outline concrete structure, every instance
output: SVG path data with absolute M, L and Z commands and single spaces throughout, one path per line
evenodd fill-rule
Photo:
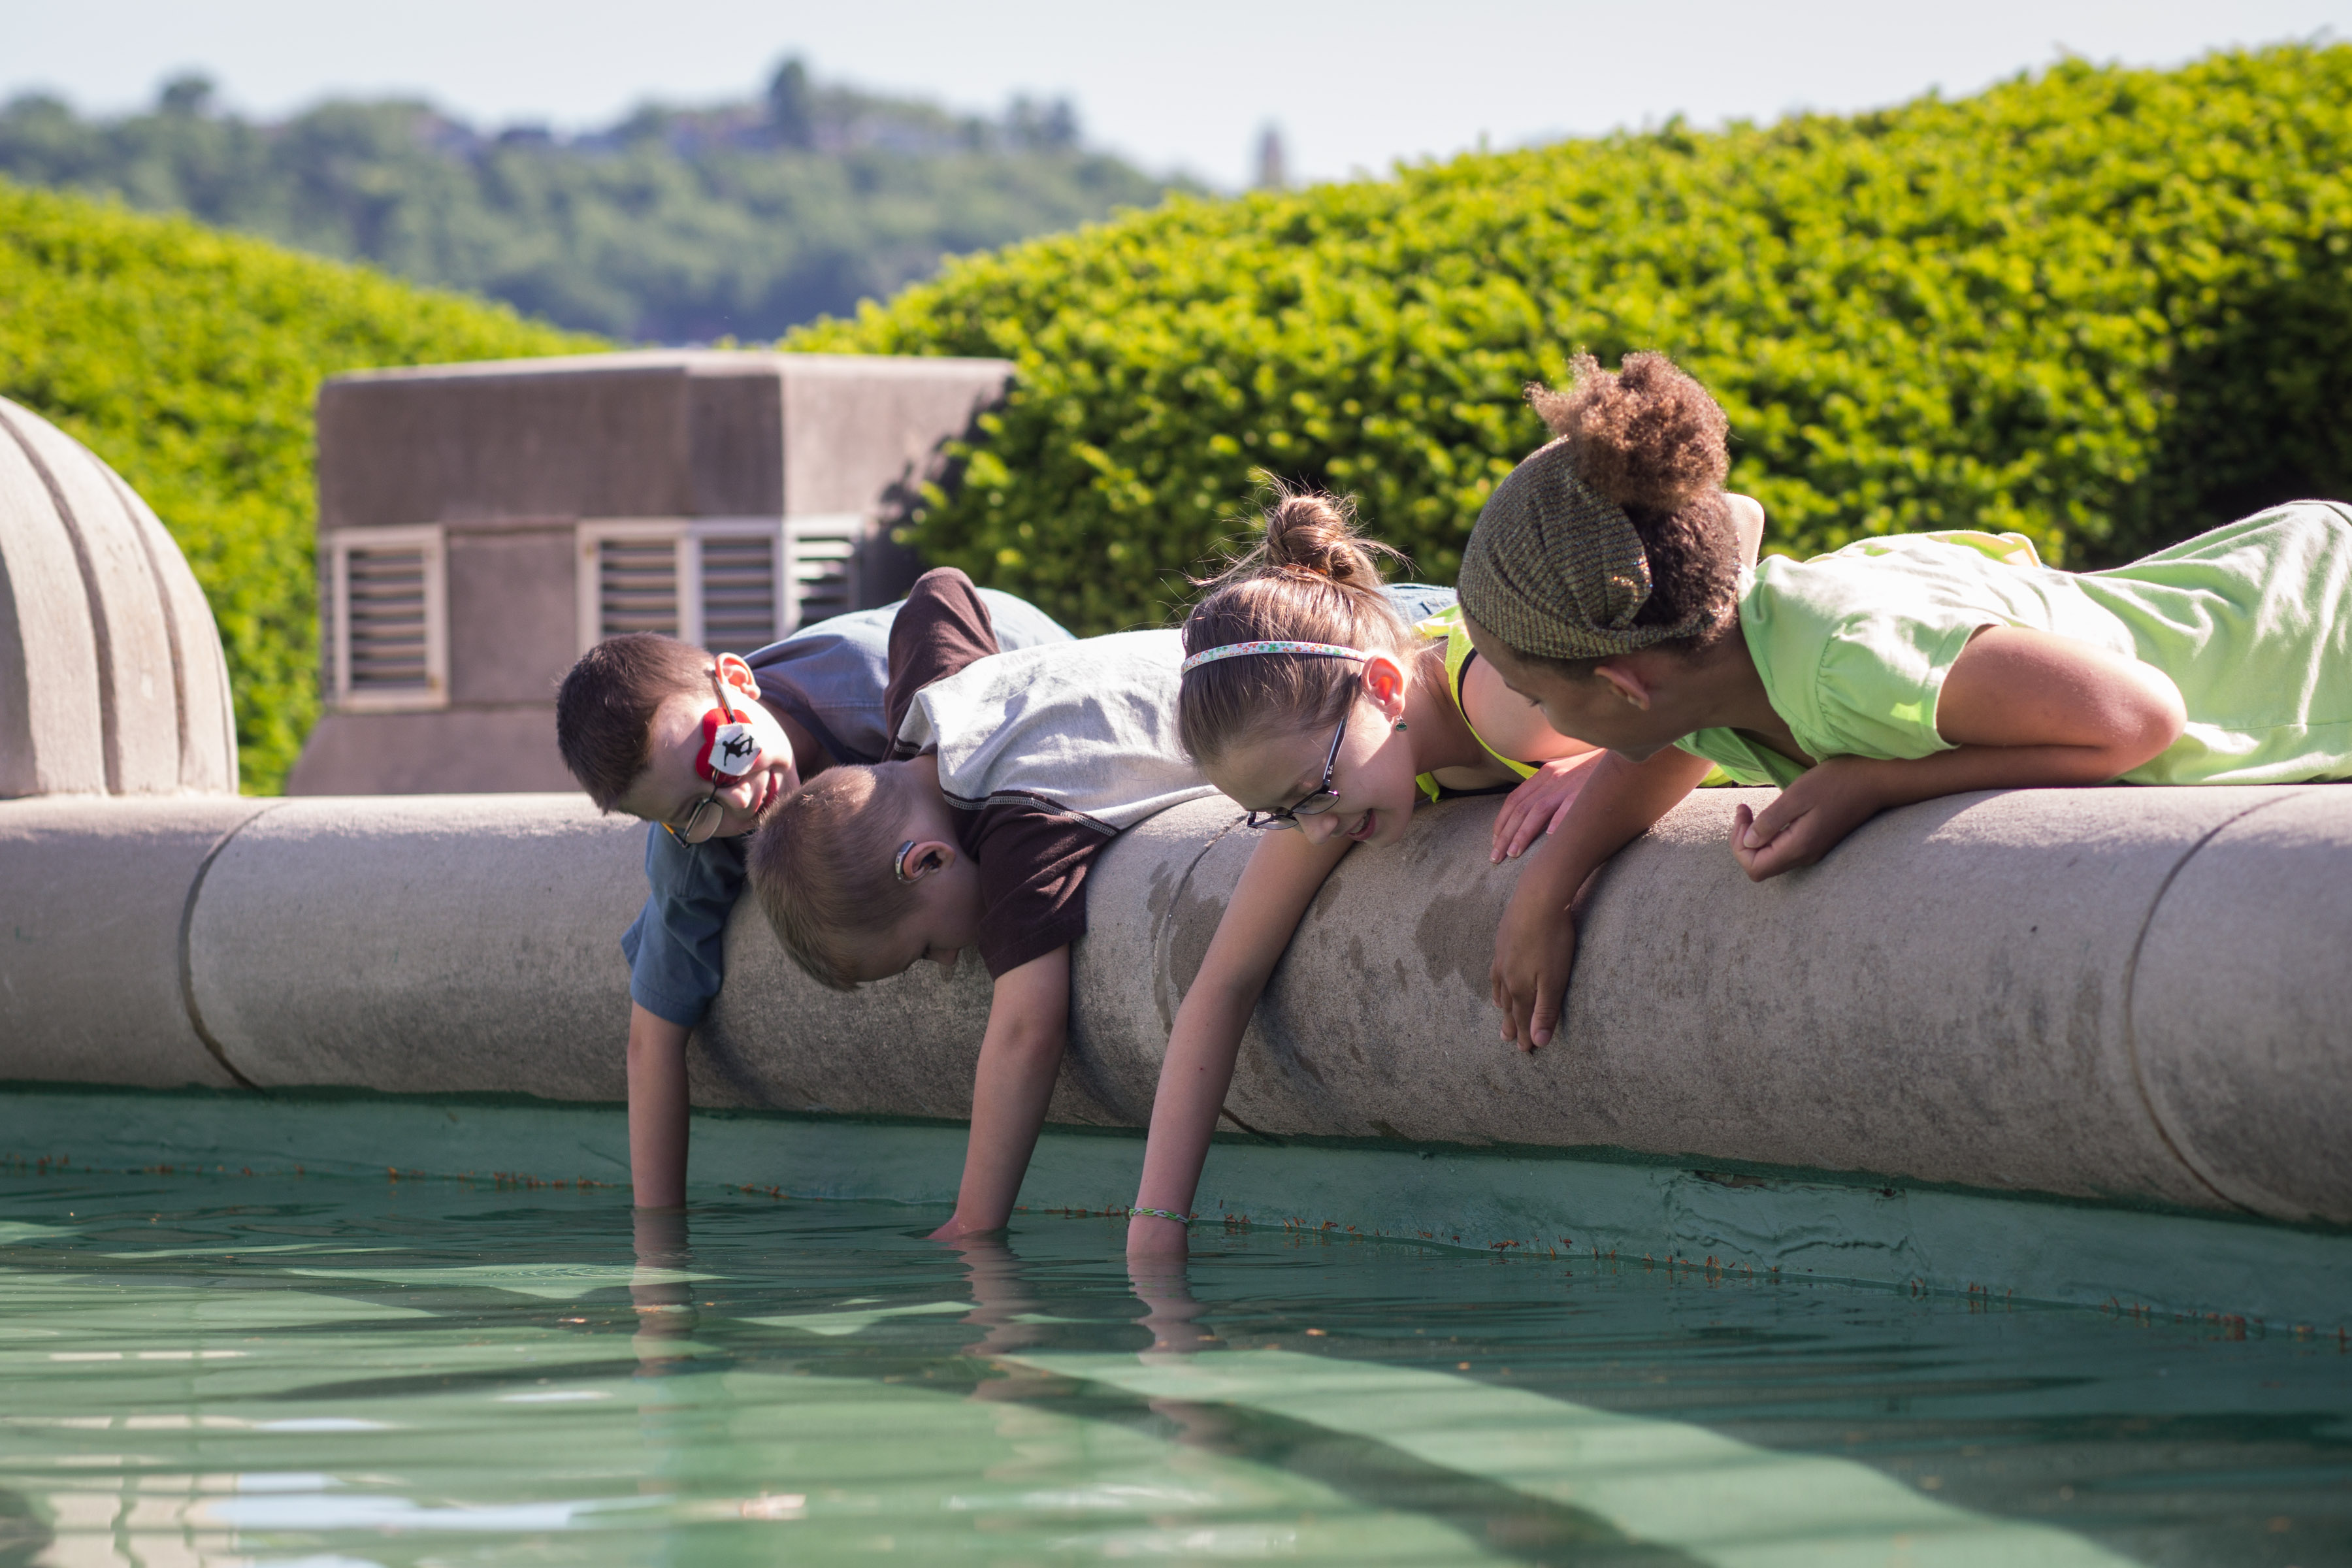
M 553 686 L 583 647 L 617 630 L 660 629 L 719 649 L 748 651 L 823 616 L 890 601 L 914 576 L 914 557 L 889 537 L 924 482 L 939 476 L 941 446 L 1000 395 L 1011 366 L 1003 361 L 662 351 L 357 373 L 329 379 L 318 397 L 319 551 L 322 691 L 327 706 L 288 783 L 294 795 L 572 789 L 551 736 Z
M 0 398 L 0 798 L 57 793 L 147 795 L 236 789 L 236 746 L 225 661 L 211 611 L 178 549 L 148 506 L 98 458 L 28 409 Z
M 1516 873 L 1486 863 L 1490 800 L 1433 807 L 1403 846 L 1345 861 L 1291 946 L 1248 1038 L 1228 1110 L 1235 1128 L 1269 1136 L 1628 1152 L 1706 1167 L 1811 1168 L 1924 1183 L 2352 1224 L 2352 968 L 2342 962 L 2351 914 L 2352 788 L 2049 791 L 1959 796 L 1886 815 L 1811 871 L 1751 888 L 1722 846 L 1740 792 L 1704 792 L 1615 861 L 1591 889 L 1563 1042 L 1530 1057 L 1498 1044 L 1486 982 L 1492 936 Z M 614 941 L 642 897 L 635 826 L 597 816 L 576 796 L 261 802 L 200 862 L 213 818 L 161 824 L 124 802 L 26 801 L 0 807 L 0 885 L 28 890 L 0 969 L 6 1079 L 516 1093 L 596 1102 L 621 1100 L 626 980 Z M 931 965 L 848 996 L 820 990 L 791 970 L 747 901 L 729 931 L 730 980 L 693 1058 L 698 1103 L 836 1114 L 958 1118 L 965 1115 L 989 989 L 976 964 L 943 977 Z M 1124 837 L 1102 858 L 1074 981 L 1073 1047 L 1051 1114 L 1061 1123 L 1139 1127 L 1146 1119 L 1167 1027 L 1247 852 L 1222 801 L 1176 808 Z M 127 987 L 89 952 L 176 953 L 177 984 Z M 96 898 L 44 897 L 82 857 L 142 870 Z

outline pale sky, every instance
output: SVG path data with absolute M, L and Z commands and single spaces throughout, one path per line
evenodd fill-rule
M 1336 178 L 1407 160 L 1656 122 L 1678 112 L 1699 127 L 1807 109 L 1843 111 L 1895 103 L 1935 87 L 1954 97 L 2066 54 L 2138 64 L 2174 64 L 2215 47 L 2352 33 L 2352 0 L 2248 0 L 2195 5 L 2159 0 L 1990 0 L 1928 5 L 1845 0 L 1780 5 L 1691 0 L 1677 5 L 1467 0 L 1411 5 L 1385 0 L 1200 0 L 1148 5 L 1115 0 L 669 0 L 656 5 L 590 0 L 407 0 L 361 6 L 328 0 L 0 0 L 0 95 L 43 88 L 93 111 L 148 104 L 160 80 L 184 68 L 214 75 L 231 107 L 270 117 L 332 94 L 419 94 L 486 126 L 530 121 L 571 130 L 605 123 L 646 98 L 683 104 L 751 96 L 783 55 L 801 53 L 820 79 L 933 98 L 958 109 L 996 110 L 1015 92 L 1074 100 L 1088 137 L 1157 171 L 1182 169 L 1222 187 L 1246 183 L 1263 126 L 1281 127 L 1294 178 Z

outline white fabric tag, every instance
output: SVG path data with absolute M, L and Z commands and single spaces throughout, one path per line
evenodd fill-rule
M 713 734 L 709 763 L 712 773 L 740 779 L 760 762 L 761 748 L 751 725 L 740 721 L 730 721 L 718 727 Z

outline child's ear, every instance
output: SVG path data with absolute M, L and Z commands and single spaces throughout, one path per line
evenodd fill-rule
M 1373 655 L 1366 662 L 1360 676 L 1368 695 L 1392 718 L 1402 710 L 1406 679 L 1400 666 L 1386 656 Z
M 756 677 L 745 660 L 732 653 L 719 655 L 716 664 L 718 673 L 722 682 L 756 700 L 760 694 Z
M 909 840 L 902 844 L 894 858 L 893 867 L 894 874 L 899 881 L 911 883 L 949 869 L 957 860 L 960 852 L 954 844 L 938 840 Z
M 1622 699 L 1636 709 L 1646 710 L 1651 707 L 1651 692 L 1646 683 L 1636 670 L 1612 660 L 1604 660 L 1594 668 L 1596 676 L 1612 687 Z

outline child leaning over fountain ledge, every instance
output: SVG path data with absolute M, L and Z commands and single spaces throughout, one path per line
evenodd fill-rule
M 1066 1040 L 1071 943 L 1085 933 L 1087 879 L 1092 860 L 1118 832 L 1162 809 L 1213 792 L 1176 742 L 1175 709 L 1182 642 L 1175 630 L 1132 632 L 995 655 L 993 642 L 973 633 L 973 590 L 961 574 L 938 571 L 919 581 L 894 626 L 887 714 L 898 736 L 890 762 L 831 769 L 777 806 L 754 837 L 746 861 L 751 886 L 786 952 L 812 978 L 838 990 L 898 974 L 926 958 L 951 970 L 961 950 L 976 946 L 994 985 L 978 1066 L 967 1156 L 955 1215 L 935 1234 L 942 1237 L 996 1230 L 1005 1226 L 1043 1121 Z
M 1609 749 L 1515 890 L 1498 937 L 1492 982 L 1506 1038 L 1538 1047 L 1556 1026 L 1575 943 L 1568 903 L 1591 871 L 1666 813 L 1715 763 L 1743 783 L 1780 784 L 1782 794 L 1759 813 L 1736 812 L 1731 851 L 1755 880 L 1813 864 L 1879 810 L 1970 790 L 2108 784 L 2273 784 L 2352 778 L 2352 507 L 2315 500 L 2282 506 L 2108 571 L 2076 574 L 2043 567 L 2021 535 L 1961 531 L 1870 538 L 1808 562 L 1779 557 L 1740 571 L 1725 493 L 1727 418 L 1706 390 L 1658 353 L 1640 353 L 1612 374 L 1579 355 L 1574 391 L 1530 395 L 1559 438 L 1523 461 L 1490 496 L 1465 552 L 1459 587 L 1466 630 L 1479 653 L 1560 732 Z
M 568 767 L 601 810 L 618 810 L 648 821 L 645 864 L 650 896 L 620 943 L 631 970 L 627 1070 L 632 1176 L 636 1205 L 662 1209 L 683 1203 L 688 1155 L 687 1040 L 722 985 L 722 932 L 744 883 L 743 843 L 766 811 L 807 778 L 838 763 L 877 762 L 889 750 L 890 731 L 884 723 L 890 639 L 899 604 L 826 618 L 747 656 L 717 654 L 656 633 L 628 633 L 600 641 L 568 671 L 557 696 L 557 743 Z M 990 650 L 1069 639 L 1069 634 L 1034 606 L 995 590 L 974 590 Z

